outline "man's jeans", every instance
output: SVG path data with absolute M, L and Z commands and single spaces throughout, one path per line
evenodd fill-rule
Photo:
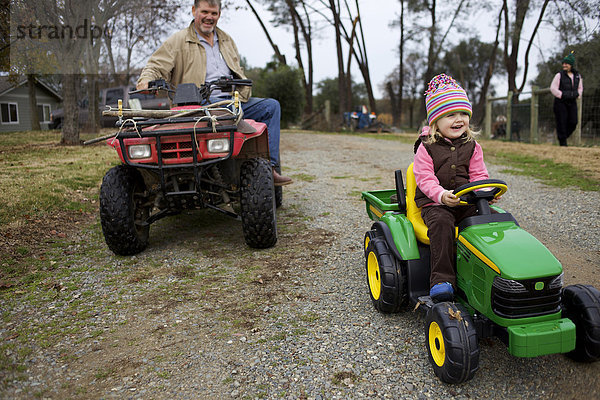
M 242 104 L 242 109 L 244 113 L 244 118 L 253 120 L 267 124 L 269 149 L 272 167 L 278 167 L 280 164 L 279 150 L 280 134 L 280 125 L 281 111 L 279 102 L 271 98 L 261 98 L 251 97 L 248 102 Z M 211 97 L 210 102 L 214 102 L 225 99 L 222 97 Z

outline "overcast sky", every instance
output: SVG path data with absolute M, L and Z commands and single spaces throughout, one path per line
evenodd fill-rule
M 361 15 L 367 47 L 371 77 L 377 99 L 383 96 L 380 87 L 386 76 L 391 73 L 398 63 L 397 49 L 399 41 L 399 30 L 390 28 L 389 24 L 398 17 L 400 10 L 400 2 L 392 0 L 360 0 Z M 242 57 L 245 57 L 250 67 L 262 67 L 272 59 L 273 51 L 254 15 L 248 10 L 225 10 L 219 22 L 219 27 L 231 35 L 235 40 Z M 337 63 L 334 37 L 332 28 L 326 27 L 319 33 L 320 37 L 314 42 L 315 82 L 337 76 Z M 530 56 L 530 69 L 528 75 L 528 81 L 536 75 L 536 63 L 543 58 L 543 53 L 550 54 L 555 50 L 553 42 L 556 36 L 553 31 L 547 28 L 540 28 L 536 45 L 532 50 Z M 270 27 L 271 36 L 286 57 L 289 64 L 296 62 L 292 34 L 283 29 L 276 29 L 270 26 L 268 13 L 261 9 L 264 23 Z M 483 41 L 493 41 L 495 33 L 495 17 L 490 17 L 481 12 L 469 15 L 469 24 L 473 25 Z M 499 80 L 496 84 L 498 93 L 505 93 L 507 85 Z M 528 38 L 533 27 L 533 23 L 528 23 L 523 38 Z M 353 73 L 356 81 L 363 79 L 356 69 Z M 458 42 L 461 38 L 455 34 L 451 42 Z M 521 47 L 521 56 L 523 56 L 526 48 L 526 42 Z M 186 21 L 191 21 L 191 8 Z M 427 51 L 426 44 L 423 44 L 423 53 Z M 416 47 L 415 43 L 409 43 L 412 48 Z M 518 78 L 517 85 L 522 81 Z M 422 23 L 428 24 L 429 20 Z

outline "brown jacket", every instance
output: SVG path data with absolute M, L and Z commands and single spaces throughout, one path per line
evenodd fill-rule
M 431 144 L 420 143 L 425 148 L 433 160 L 433 164 L 435 174 L 438 179 L 441 186 L 447 190 L 453 190 L 465 184 L 469 183 L 469 167 L 471 158 L 475 149 L 475 141 L 464 142 L 464 136 L 450 142 L 446 140 L 439 140 Z M 421 207 L 436 202 L 430 199 L 417 187 L 415 195 L 416 206 Z
M 206 52 L 198 38 L 192 21 L 188 28 L 178 31 L 167 39 L 151 56 L 139 77 L 138 82 L 142 80 L 149 80 L 164 79 L 176 86 L 182 83 L 194 83 L 199 86 L 205 82 L 206 74 Z M 219 48 L 224 60 L 232 71 L 235 78 L 246 79 L 240 61 L 238 50 L 232 38 L 217 27 L 216 32 L 219 42 Z M 240 99 L 245 102 L 251 95 L 251 87 L 240 87 Z

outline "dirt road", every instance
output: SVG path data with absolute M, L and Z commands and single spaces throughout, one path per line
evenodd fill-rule
M 47 258 L 39 265 L 56 271 L 55 278 L 28 292 L 18 292 L 0 308 L 5 322 L 0 332 L 3 343 L 0 398 L 72 398 L 192 399 L 251 398 L 329 399 L 368 398 L 575 398 L 583 389 L 592 398 L 600 396 L 600 364 L 576 364 L 560 354 L 523 360 L 510 355 L 498 340 L 481 341 L 480 369 L 473 380 L 461 385 L 443 385 L 435 376 L 427 359 L 422 316 L 411 311 L 389 316 L 378 314 L 371 305 L 365 280 L 362 238 L 370 223 L 359 195 L 362 190 L 393 188 L 393 170 L 406 168 L 413 157 L 411 144 L 345 136 L 287 133 L 281 138 L 284 169 L 296 182 L 284 189 L 284 206 L 278 210 L 279 241 L 274 248 L 258 252 L 244 246 L 240 223 L 209 211 L 194 212 L 159 221 L 151 228 L 150 247 L 136 257 L 115 257 L 105 246 L 97 220 L 87 228 L 66 230 L 68 236 L 51 241 Z M 512 212 L 523 226 L 548 246 L 565 266 L 567 283 L 584 282 L 600 286 L 599 210 L 600 194 L 548 188 L 528 178 L 506 174 L 501 166 L 489 164 L 493 176 L 506 180 L 510 187 L 501 206 Z

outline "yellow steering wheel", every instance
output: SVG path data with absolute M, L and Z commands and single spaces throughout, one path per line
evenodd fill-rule
M 459 204 L 464 205 L 475 205 L 479 199 L 485 199 L 486 201 L 490 201 L 504 194 L 507 190 L 507 185 L 504 181 L 497 179 L 488 179 L 468 183 L 459 187 L 453 191 L 453 194 L 461 200 Z M 482 189 L 492 188 L 492 190 L 484 190 Z

